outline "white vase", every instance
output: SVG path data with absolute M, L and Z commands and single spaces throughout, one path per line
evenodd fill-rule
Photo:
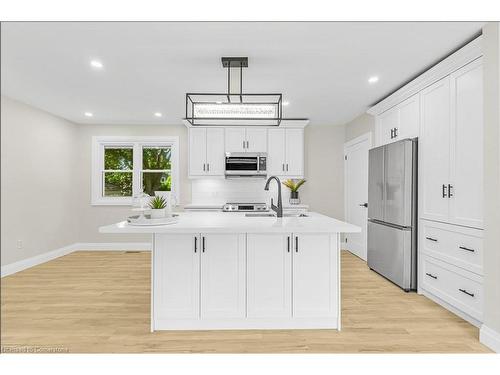
M 167 205 L 165 211 L 166 211 L 166 215 L 170 215 L 172 210 L 172 196 L 171 191 L 155 191 L 155 196 L 157 196 L 164 197 Z
M 150 214 L 152 219 L 156 219 L 165 217 L 165 209 L 151 209 L 151 214 Z

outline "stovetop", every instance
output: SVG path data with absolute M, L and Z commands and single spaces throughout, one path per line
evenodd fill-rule
M 226 203 L 223 207 L 223 212 L 264 212 L 269 211 L 269 210 L 266 203 L 242 203 L 236 202 L 234 203 Z

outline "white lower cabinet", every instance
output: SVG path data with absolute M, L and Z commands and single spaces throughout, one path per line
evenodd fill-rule
M 197 234 L 163 234 L 155 236 L 153 252 L 153 270 L 152 274 L 153 282 L 153 292 L 154 320 L 165 319 L 198 319 L 200 312 L 200 255 L 195 246 L 199 239 Z
M 338 233 L 307 233 L 303 234 L 285 233 L 259 233 L 255 234 L 233 233 L 155 234 L 153 257 L 153 298 L 152 329 L 250 329 L 339 328 L 340 316 L 338 300 L 339 292 Z
M 291 318 L 291 264 L 292 260 L 291 245 L 291 234 L 247 234 L 247 309 L 249 318 L 284 317 Z
M 246 289 L 245 280 L 245 234 L 201 234 L 201 318 L 241 318 L 245 317 L 245 293 Z
M 338 305 L 337 295 L 338 271 L 337 262 L 336 239 L 327 234 L 308 234 L 294 234 L 293 239 L 293 316 L 297 318 L 322 317 L 330 317 L 337 315 Z
M 455 312 L 475 324 L 482 322 L 483 304 L 483 267 L 482 230 L 475 229 L 425 220 L 420 220 L 419 233 L 419 287 L 421 292 L 430 297 L 439 297 L 438 302 L 445 301 L 447 308 L 451 306 Z

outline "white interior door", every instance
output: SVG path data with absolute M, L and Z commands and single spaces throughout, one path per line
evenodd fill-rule
M 362 228 L 361 233 L 352 233 L 346 234 L 346 249 L 357 256 L 366 261 L 367 257 L 367 220 L 368 210 L 367 206 L 368 198 L 368 152 L 371 146 L 371 135 L 367 134 L 345 144 L 345 207 L 346 221 Z

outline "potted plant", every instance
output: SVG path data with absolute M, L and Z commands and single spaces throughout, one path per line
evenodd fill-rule
M 284 181 L 283 180 L 283 185 L 284 185 L 290 189 L 290 197 L 289 202 L 291 205 L 295 205 L 300 204 L 300 200 L 298 192 L 299 188 L 307 181 L 304 179 L 296 180 L 292 179 L 288 179 Z
M 167 205 L 166 199 L 160 196 L 156 196 L 150 199 L 149 206 L 151 209 L 151 218 L 153 219 L 165 217 L 165 209 Z

